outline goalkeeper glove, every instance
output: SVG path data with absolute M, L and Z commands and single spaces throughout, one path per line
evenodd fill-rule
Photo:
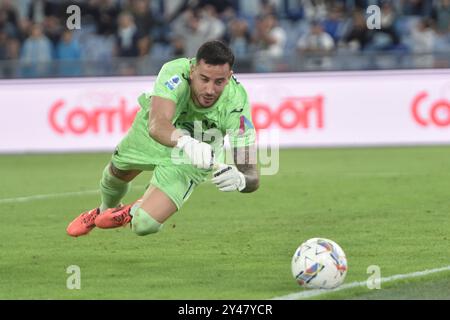
M 246 188 L 246 183 L 244 174 L 239 171 L 236 167 L 232 165 L 220 164 L 218 169 L 213 173 L 213 177 L 211 181 L 218 187 L 220 191 L 228 192 L 237 190 L 241 191 Z
M 214 153 L 210 145 L 206 143 L 197 140 L 187 135 L 184 135 L 178 138 L 176 147 L 183 150 L 194 166 L 201 169 L 211 169 L 213 165 L 214 161 Z

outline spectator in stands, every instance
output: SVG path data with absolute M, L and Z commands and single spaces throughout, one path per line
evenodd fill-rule
M 118 30 L 116 35 L 117 39 L 117 55 L 120 57 L 137 57 L 139 54 L 138 44 L 139 36 L 137 28 L 135 24 L 133 16 L 127 12 L 123 12 L 119 15 Z
M 8 60 L 18 60 L 20 57 L 20 42 L 18 39 L 11 37 L 7 36 L 6 41 L 6 54 L 5 58 Z
M 14 63 L 19 57 L 20 48 L 20 44 L 19 40 L 8 35 L 8 33 L 4 29 L 0 27 L 0 78 L 13 78 L 17 77 L 16 64 Z
M 6 33 L 8 37 L 12 37 L 19 38 L 21 37 L 21 31 L 20 29 L 18 13 L 12 1 L 13 0 L 4 0 L 0 2 L 0 29 L 3 29 Z
M 117 23 L 118 17 L 120 13 L 120 7 L 115 4 L 114 0 L 89 0 L 88 5 L 86 9 L 87 13 L 91 15 L 96 23 L 97 33 L 103 35 L 108 35 L 115 34 L 117 29 Z
M 428 67 L 432 67 L 434 63 L 433 55 L 431 53 L 433 52 L 435 45 L 435 40 L 436 36 L 435 31 L 431 27 L 431 22 L 427 19 L 421 19 L 417 24 L 412 31 L 412 51 L 415 55 L 414 56 L 414 66 L 418 68 Z
M 430 15 L 431 14 L 432 4 L 433 1 L 427 0 L 403 0 L 398 2 L 399 9 L 402 14 L 408 16 L 419 16 L 426 17 Z
M 179 35 L 175 35 L 172 39 L 171 46 L 171 56 L 173 56 L 175 58 L 180 58 L 185 57 L 185 45 L 183 37 Z
M 8 48 L 8 36 L 6 32 L 2 29 L 0 29 L 0 61 L 9 59 Z M 3 69 L 3 64 L 0 64 L 0 65 L 2 68 L 0 69 Z M 0 72 L 0 74 L 3 74 L 3 72 Z
M 258 18 L 256 25 L 256 29 L 253 35 L 253 44 L 258 56 L 258 57 L 271 58 L 276 58 L 281 57 L 284 53 L 284 49 L 287 37 L 285 30 L 278 25 L 278 21 L 274 14 L 270 14 Z
M 277 11 L 275 1 L 267 0 L 260 0 L 259 5 L 259 9 L 258 14 L 259 16 L 263 16 L 272 15 L 277 16 Z
M 186 12 L 175 21 L 174 30 L 174 39 L 176 39 L 179 45 L 182 39 L 184 49 L 183 50 L 186 57 L 194 57 L 199 46 L 206 41 L 210 40 L 219 39 L 223 37 L 225 30 L 224 24 L 215 15 L 215 10 L 211 7 L 206 7 L 205 9 L 199 10 L 188 9 Z
M 434 9 L 433 10 L 432 16 L 436 24 L 437 31 L 442 34 L 449 33 L 450 31 L 450 0 L 438 0 L 436 5 Z
M 229 8 L 234 8 L 232 9 L 237 10 L 239 5 L 238 4 L 239 1 L 235 0 L 198 0 L 198 4 L 197 8 L 202 8 L 206 6 L 212 6 L 217 14 L 221 14 L 226 10 Z
M 150 5 L 150 1 L 146 0 L 134 0 L 132 3 L 132 12 L 137 30 L 138 40 L 138 56 L 144 56 L 148 54 L 151 48 L 153 40 L 152 36 L 152 32 L 155 28 L 157 19 L 155 18 Z
M 327 8 L 326 1 L 324 0 L 301 0 L 301 5 L 303 9 L 304 14 L 304 18 L 308 20 L 309 21 L 315 21 L 319 20 L 320 21 L 326 18 L 327 14 Z
M 59 18 L 56 16 L 50 15 L 52 16 L 46 16 L 44 20 L 43 25 L 44 32 L 47 38 L 51 41 L 52 45 L 52 46 L 56 48 L 60 40 L 63 31 L 65 26 L 63 27 Z
M 24 74 L 32 76 L 46 76 L 49 69 L 53 54 L 52 50 L 52 46 L 50 40 L 44 35 L 42 27 L 40 24 L 34 24 L 31 29 L 30 35 L 24 42 L 20 59 L 23 63 L 24 69 Z
M 211 5 L 204 5 L 200 12 L 202 19 L 206 24 L 209 31 L 207 38 L 213 40 L 220 39 L 224 36 L 226 27 L 219 17 L 217 11 L 215 7 Z
M 277 11 L 277 7 L 282 0 L 243 0 L 245 1 L 240 1 L 239 6 L 239 16 L 247 18 L 251 18 L 268 15 L 268 14 L 272 14 L 277 16 L 278 12 Z
M 64 30 L 61 38 L 58 44 L 56 52 L 56 58 L 66 60 L 76 60 L 80 59 L 81 55 L 80 45 L 78 41 L 74 39 L 73 35 L 73 31 L 69 30 Z
M 193 11 L 197 12 L 203 8 L 209 5 L 213 7 L 218 14 L 222 14 L 226 10 L 231 7 L 235 10 L 237 10 L 239 6 L 238 4 L 238 0 L 172 0 L 167 2 L 166 9 L 165 18 L 168 24 L 169 24 L 178 19 L 187 11 Z M 246 1 L 249 2 L 249 0 Z
M 394 8 L 390 0 L 383 0 L 381 7 L 381 29 L 377 29 L 373 30 L 373 34 L 370 45 L 370 50 L 379 50 L 396 49 L 400 42 L 400 39 L 394 26 L 395 21 L 397 16 Z
M 246 20 L 237 18 L 230 21 L 228 27 L 229 32 L 226 38 L 227 42 L 228 42 L 230 47 L 234 53 L 236 58 L 247 58 L 250 52 L 250 48 L 251 36 L 248 28 L 248 24 Z
M 238 18 L 238 13 L 234 8 L 230 7 L 227 7 L 219 16 L 220 18 L 226 26 L 226 35 L 229 31 L 229 23 L 234 20 Z M 244 18 L 240 16 L 239 16 L 239 18 Z
M 184 56 L 193 57 L 195 49 L 204 41 L 202 39 L 206 37 L 208 32 L 206 24 L 201 19 L 200 14 L 198 10 L 188 9 L 180 16 L 174 21 L 173 26 L 174 33 L 173 38 L 174 43 L 173 46 L 176 45 L 178 52 L 182 51 Z
M 288 1 L 283 1 L 282 12 L 282 16 L 283 16 L 287 19 L 294 21 L 298 21 L 300 19 L 304 18 L 304 11 L 301 5 L 302 0 L 286 0 Z
M 329 34 L 325 32 L 321 23 L 317 21 L 312 21 L 310 28 L 310 32 L 300 38 L 297 43 L 297 50 L 303 57 L 303 62 L 306 69 L 320 69 L 325 70 L 331 68 L 331 60 L 327 55 L 333 51 L 335 47 L 334 39 Z
M 78 41 L 73 38 L 73 32 L 69 30 L 65 30 L 62 35 L 56 49 L 56 56 L 59 61 L 59 74 L 62 76 L 77 76 L 81 74 L 80 57 L 81 59 L 81 50 Z
M 114 74 L 112 63 L 113 54 L 117 54 L 117 39 L 116 35 L 101 35 L 94 33 L 88 33 L 80 39 L 81 55 L 83 62 L 87 67 L 83 69 L 85 76 L 112 75 Z
M 333 40 L 338 43 L 343 34 L 344 25 L 343 16 L 344 16 L 343 11 L 343 5 L 336 5 L 331 7 L 327 14 L 326 18 L 322 24 L 325 32 L 332 36 Z
M 333 39 L 324 29 L 321 23 L 317 21 L 312 21 L 310 28 L 310 32 L 300 38 L 297 43 L 297 47 L 300 53 L 312 53 L 320 55 L 327 54 L 335 48 L 335 44 Z
M 153 15 L 152 11 L 149 5 L 149 1 L 145 0 L 134 0 L 132 3 L 132 8 L 131 8 L 135 23 L 139 37 L 150 36 L 153 28 L 155 19 Z
M 59 12 L 58 11 L 58 3 L 54 1 L 40 0 L 33 0 L 29 2 L 28 11 L 28 18 L 31 23 L 38 24 L 42 24 L 44 21 L 46 16 L 54 15 L 57 16 Z
M 366 20 L 364 15 L 360 10 L 355 10 L 352 16 L 353 18 L 351 24 L 352 24 L 347 34 L 344 36 L 343 41 L 351 51 L 359 51 L 363 50 L 367 47 L 370 42 L 370 34 L 366 24 Z

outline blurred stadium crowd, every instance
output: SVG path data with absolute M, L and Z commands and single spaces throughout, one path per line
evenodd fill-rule
M 259 72 L 321 70 L 342 70 L 408 68 L 450 68 L 450 0 L 167 0 L 80 0 L 76 1 L 36 0 L 0 0 L 0 78 L 79 76 L 146 75 L 156 74 L 163 63 L 174 57 L 193 56 L 200 44 L 207 40 L 222 39 L 229 43 L 237 57 L 236 72 Z M 381 29 L 369 30 L 366 23 L 368 16 L 367 7 L 374 4 L 381 8 Z M 74 3 L 81 9 L 81 28 L 73 30 L 67 28 L 66 21 L 71 14 L 66 12 L 67 8 Z

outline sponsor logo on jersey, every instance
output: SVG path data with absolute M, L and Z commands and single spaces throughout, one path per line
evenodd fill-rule
M 167 81 L 166 80 L 165 85 L 169 90 L 173 90 L 177 88 L 177 87 L 181 82 L 181 78 L 177 75 L 176 75 L 172 77 Z

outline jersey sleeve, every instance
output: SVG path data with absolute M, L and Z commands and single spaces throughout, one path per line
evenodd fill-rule
M 160 71 L 154 84 L 154 87 L 151 96 L 156 96 L 164 98 L 171 100 L 176 103 L 178 102 L 187 83 L 187 80 L 183 78 L 183 69 L 180 64 L 175 61 L 173 62 L 164 64 Z
M 240 92 L 236 95 L 237 99 L 235 99 L 234 105 L 229 112 L 226 121 L 226 131 L 228 135 L 231 148 L 237 148 L 244 147 L 252 145 L 256 143 L 256 132 L 252 120 L 250 104 L 247 97 L 245 90 L 241 88 Z

